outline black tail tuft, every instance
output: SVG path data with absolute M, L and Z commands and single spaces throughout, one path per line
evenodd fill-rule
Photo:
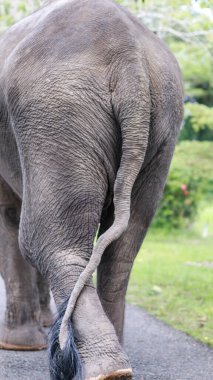
M 68 336 L 67 343 L 65 349 L 61 351 L 59 343 L 59 333 L 62 320 L 67 306 L 68 300 L 60 307 L 57 318 L 50 330 L 49 335 L 49 347 L 48 351 L 49 357 L 49 364 L 50 374 L 51 380 L 71 380 L 73 379 L 78 380 L 82 379 L 82 369 L 80 357 L 75 344 L 74 340 L 74 336 L 72 327 L 71 320 L 69 321 L 68 328 Z

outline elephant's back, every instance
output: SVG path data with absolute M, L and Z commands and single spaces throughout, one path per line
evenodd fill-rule
M 27 62 L 31 72 L 34 65 L 38 64 L 48 66 L 54 65 L 59 66 L 65 62 L 72 62 L 80 65 L 85 62 L 89 64 L 95 63 L 96 65 L 101 64 L 107 65 L 113 62 L 114 58 L 130 53 L 136 52 L 137 48 L 136 29 L 133 22 L 125 11 L 117 4 L 110 0 L 63 0 L 59 1 L 54 1 L 37 11 L 32 17 L 31 23 L 35 25 L 31 29 L 15 48 L 13 53 L 11 59 L 16 61 L 16 66 Z M 37 21 L 33 23 L 33 17 Z
M 60 0 L 56 1 L 50 1 L 42 8 L 31 16 L 31 27 L 26 34 L 16 46 L 10 55 L 3 77 L 13 78 L 13 82 L 17 82 L 21 78 L 28 88 L 32 81 L 49 80 L 48 76 L 57 73 L 69 73 L 73 72 L 75 77 L 87 79 L 87 71 L 92 72 L 95 78 L 99 81 L 99 72 L 109 75 L 106 81 L 113 76 L 114 71 L 120 71 L 133 60 L 141 61 L 141 66 L 152 82 L 152 77 L 159 78 L 159 86 L 156 79 L 152 89 L 157 88 L 157 93 L 162 87 L 161 71 L 166 73 L 163 79 L 166 83 L 168 78 L 174 78 L 173 72 L 177 73 L 176 77 L 178 82 L 179 74 L 177 67 L 177 63 L 173 56 L 162 42 L 133 16 L 127 10 L 110 0 Z M 21 23 L 16 26 L 23 29 Z

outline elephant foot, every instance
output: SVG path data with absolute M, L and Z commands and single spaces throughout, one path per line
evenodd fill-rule
M 41 323 L 43 327 L 49 327 L 53 324 L 54 320 L 54 319 L 51 309 L 48 307 L 44 308 L 42 308 L 41 311 Z
M 130 367 L 129 369 L 119 370 L 115 371 L 105 375 L 100 375 L 97 377 L 91 377 L 88 379 L 86 380 L 131 380 L 132 378 L 132 371 Z
M 0 349 L 10 350 L 25 351 L 35 351 L 45 349 L 47 348 L 47 338 L 43 329 L 38 325 L 30 325 L 18 326 L 14 328 L 9 328 L 3 324 L 0 328 Z
M 61 325 L 61 321 L 67 306 L 67 302 L 58 306 L 58 315 L 56 320 L 50 333 L 50 338 L 49 357 L 51 374 L 54 378 L 56 371 L 60 371 L 64 378 L 70 378 L 80 372 L 82 373 L 85 380 L 110 380 L 117 379 L 130 380 L 132 377 L 132 372 L 128 358 L 119 342 L 113 326 L 108 319 L 101 306 L 95 288 L 87 286 L 85 286 L 77 302 L 72 318 L 72 326 L 69 324 L 67 339 L 71 343 L 67 345 L 66 349 L 62 355 L 60 353 L 58 332 Z M 69 356 L 73 358 L 71 363 Z M 70 372 L 67 376 L 68 370 Z
M 113 326 L 107 317 L 103 310 L 98 297 L 96 291 L 93 287 L 85 286 L 77 302 L 73 315 L 73 325 L 77 349 L 79 352 L 82 363 L 84 378 L 88 380 L 96 380 L 131 379 L 132 373 L 130 366 L 129 360 L 119 342 Z
M 86 377 L 85 375 L 86 380 L 131 380 L 132 378 L 132 369 L 127 367 L 125 369 L 125 365 L 115 365 L 117 364 L 111 362 L 111 363 L 106 364 L 96 363 L 92 365 L 94 366 L 87 366 L 87 364 L 84 368 Z M 104 370 L 102 369 L 105 368 Z M 121 369 L 116 369 L 119 368 Z

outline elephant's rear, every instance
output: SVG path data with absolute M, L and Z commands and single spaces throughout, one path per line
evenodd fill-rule
M 56 101 L 59 106 L 63 107 L 66 114 L 70 108 L 73 113 L 73 120 L 76 120 L 75 115 L 86 114 L 87 118 L 93 114 L 99 124 L 94 131 L 93 138 L 103 139 L 102 146 L 106 140 L 110 141 L 107 151 L 111 150 L 110 155 L 114 161 L 112 171 L 116 172 L 118 165 L 114 162 L 120 160 L 116 153 L 120 141 L 112 142 L 116 127 L 119 135 L 119 125 L 115 126 L 120 112 L 120 104 L 114 105 L 112 98 L 119 81 L 123 81 L 121 89 L 128 110 L 136 105 L 130 103 L 138 96 L 138 104 L 146 99 L 146 108 L 150 115 L 151 120 L 155 121 L 158 114 L 163 113 L 169 108 L 174 111 L 170 119 L 176 119 L 176 123 L 165 122 L 165 127 L 160 131 L 155 122 L 150 124 L 150 130 L 152 145 L 160 145 L 175 123 L 177 134 L 179 121 L 182 116 L 182 106 L 183 96 L 179 69 L 175 59 L 162 42 L 142 25 L 124 9 L 110 0 L 103 2 L 102 0 L 90 1 L 67 0 L 69 1 L 51 1 L 39 11 L 35 13 L 36 22 L 32 31 L 19 43 L 14 51 L 10 56 L 4 75 L 6 79 L 6 90 L 10 99 L 17 107 L 24 108 L 27 103 L 34 103 L 35 107 L 40 104 L 44 105 Z M 85 127 L 85 132 L 83 137 L 90 133 Z M 141 122 L 141 131 L 143 135 L 143 127 Z M 150 156 L 155 153 L 150 151 Z
M 90 281 L 93 272 L 99 264 L 105 249 L 127 231 L 131 214 L 131 196 L 134 185 L 141 174 L 141 168 L 161 158 L 161 149 L 164 145 L 169 148 L 164 155 L 164 179 L 166 175 L 180 124 L 182 109 L 182 88 L 177 65 L 168 50 L 149 32 L 125 11 L 112 1 L 90 0 L 52 1 L 36 14 L 36 26 L 17 46 L 9 57 L 1 78 L 13 128 L 21 159 L 23 179 L 23 202 L 20 229 L 20 243 L 23 253 L 49 280 L 56 299 L 65 301 L 73 293 L 54 326 L 51 344 L 51 366 L 53 379 L 66 379 L 78 373 L 78 359 L 72 339 L 71 316 L 73 312 L 75 321 L 76 301 L 80 299 Z M 109 372 L 124 370 L 126 377 L 131 376 L 126 357 L 123 353 L 111 325 L 102 310 L 100 316 L 107 328 L 99 329 L 100 337 L 104 330 L 112 339 L 108 344 L 110 364 L 105 370 L 107 378 Z M 109 192 L 115 208 L 113 225 L 99 238 L 94 249 L 93 243 L 97 227 Z M 102 362 L 98 354 L 96 359 L 101 361 L 101 366 L 93 371 L 89 363 L 87 369 L 89 378 L 99 378 Z M 80 332 L 78 343 L 85 361 L 89 358 L 81 341 Z M 100 352 L 105 354 L 105 343 L 98 337 L 97 346 L 101 345 Z M 67 354 L 74 362 L 71 371 Z M 97 298 L 92 304 L 98 304 Z M 85 335 L 89 334 L 81 327 Z M 68 374 L 62 371 L 68 368 Z

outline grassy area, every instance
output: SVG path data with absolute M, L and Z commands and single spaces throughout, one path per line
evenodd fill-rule
M 141 306 L 146 310 L 174 327 L 184 331 L 203 342 L 213 346 L 213 206 L 210 206 L 202 211 L 199 218 L 192 231 L 188 233 L 160 235 L 152 229 L 148 235 L 142 248 L 137 256 L 130 280 L 127 301 Z M 209 225 L 209 236 L 205 238 L 201 237 L 206 223 Z

